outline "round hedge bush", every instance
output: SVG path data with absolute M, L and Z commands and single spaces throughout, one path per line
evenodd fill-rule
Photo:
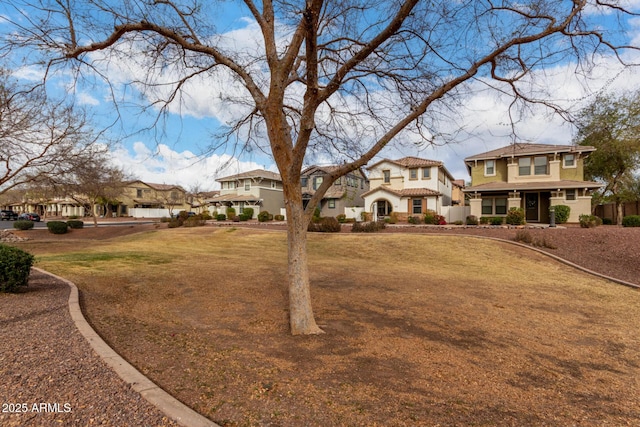
M 47 227 L 49 231 L 50 232 L 54 234 L 63 234 L 67 233 L 68 229 L 68 226 L 66 222 L 60 221 L 51 221 L 47 222 Z
M 27 286 L 30 269 L 34 261 L 34 256 L 18 248 L 0 244 L 0 292 L 16 292 L 20 286 Z
M 570 207 L 565 205 L 556 205 L 558 206 L 554 206 L 555 214 L 555 222 L 559 224 L 563 224 L 567 222 L 569 218 L 570 214 Z
M 34 222 L 29 220 L 18 220 L 14 222 L 13 226 L 15 229 L 22 230 L 28 230 L 33 228 L 34 226 Z
M 67 223 L 68 227 L 72 229 L 82 229 L 84 226 L 84 222 L 80 220 L 68 220 Z

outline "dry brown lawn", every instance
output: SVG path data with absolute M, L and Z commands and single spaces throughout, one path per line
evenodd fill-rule
M 38 255 L 38 266 L 73 280 L 80 287 L 86 316 L 103 337 L 129 361 L 179 399 L 222 426 L 370 426 L 637 425 L 640 415 L 640 299 L 638 291 L 586 275 L 524 248 L 470 237 L 393 234 L 371 235 L 310 235 L 312 289 L 316 318 L 327 334 L 310 337 L 292 337 L 287 329 L 286 244 L 284 233 L 247 229 L 205 227 L 194 229 L 165 229 L 100 241 L 66 240 L 20 244 Z

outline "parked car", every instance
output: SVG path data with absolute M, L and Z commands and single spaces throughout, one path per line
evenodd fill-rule
M 28 220 L 36 222 L 39 222 L 40 220 L 40 216 L 36 213 L 24 213 L 19 215 L 18 219 L 23 220 Z
M 0 213 L 0 219 L 3 220 L 14 220 L 18 219 L 18 215 L 17 213 L 12 211 L 13 210 L 2 210 Z

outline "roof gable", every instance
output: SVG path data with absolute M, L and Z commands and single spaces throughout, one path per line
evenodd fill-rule
M 242 179 L 268 179 L 276 181 L 281 181 L 281 176 L 274 172 L 269 171 L 261 169 L 254 170 L 216 179 L 217 182 L 236 181 Z

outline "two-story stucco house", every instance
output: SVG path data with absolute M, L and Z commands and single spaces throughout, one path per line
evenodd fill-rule
M 364 206 L 364 201 L 361 195 L 369 190 L 369 183 L 365 174 L 360 170 L 356 170 L 335 180 L 332 186 L 328 189 L 320 203 L 321 216 L 329 216 L 334 217 L 340 214 L 344 214 L 347 207 L 360 207 Z M 316 190 L 326 178 L 326 176 L 335 170 L 338 166 L 314 166 L 306 167 L 301 173 L 301 185 L 304 207 L 314 194 Z
M 526 222 L 535 222 L 548 223 L 550 219 L 549 207 L 559 205 L 568 205 L 571 209 L 569 222 L 578 222 L 579 214 L 591 214 L 591 192 L 603 185 L 598 183 L 584 180 L 584 159 L 596 149 L 590 146 L 554 145 L 526 143 L 518 143 L 465 158 L 465 163 L 471 176 L 471 186 L 464 190 L 469 196 L 470 213 L 476 217 L 505 215 L 511 207 L 524 208 Z
M 389 216 L 392 212 L 396 212 L 399 219 L 405 220 L 410 216 L 419 216 L 430 210 L 440 214 L 442 206 L 452 206 L 453 177 L 440 161 L 426 159 L 415 157 L 406 157 L 396 160 L 383 159 L 369 167 L 370 190 L 364 194 L 365 210 L 373 214 L 373 219 Z
M 219 195 L 206 200 L 207 205 L 211 206 L 214 213 L 226 214 L 226 207 L 233 207 L 237 214 L 242 214 L 246 206 L 254 210 L 252 217 L 256 218 L 260 211 L 267 211 L 273 214 L 279 214 L 284 205 L 282 181 L 279 174 L 265 170 L 259 169 L 217 179 L 221 186 Z
M 112 207 L 114 213 L 120 216 L 125 216 L 130 215 L 129 209 L 133 208 L 154 209 L 166 209 L 172 213 L 190 209 L 190 205 L 187 203 L 186 192 L 180 185 L 149 183 L 136 180 L 127 183 L 123 188 L 122 192 L 118 197 L 119 204 Z

